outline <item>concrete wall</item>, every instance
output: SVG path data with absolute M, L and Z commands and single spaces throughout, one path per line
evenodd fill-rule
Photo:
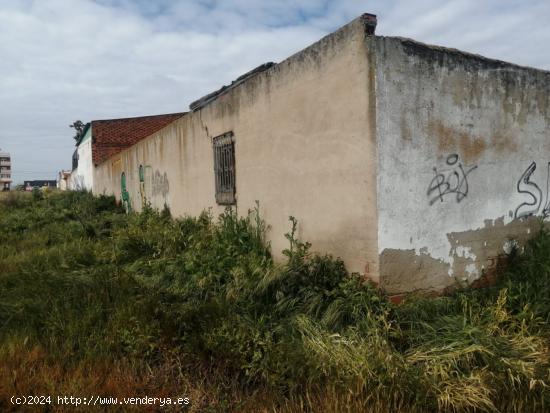
M 391 292 L 418 290 L 440 290 L 455 283 L 455 279 L 470 282 L 494 268 L 498 257 L 508 251 L 513 243 L 523 243 L 537 228 L 536 216 L 546 216 L 550 210 L 550 73 L 503 63 L 452 50 L 426 46 L 406 39 L 378 37 L 368 39 L 369 47 L 376 50 L 376 127 L 378 139 L 378 225 L 381 281 L 384 288 Z
M 301 52 L 232 89 L 201 109 L 187 115 L 97 167 L 94 184 L 94 193 L 113 193 L 121 198 L 121 173 L 125 173 L 127 196 L 132 208 L 138 211 L 144 198 L 160 209 L 166 203 L 175 215 L 195 215 L 210 207 L 216 214 L 224 209 L 215 203 L 212 138 L 230 131 L 235 135 L 237 206 L 238 212 L 243 215 L 259 201 L 263 217 L 271 227 L 269 235 L 274 253 L 280 256 L 280 251 L 288 246 L 283 234 L 290 230 L 289 215 L 295 216 L 299 222 L 299 237 L 312 243 L 314 251 L 331 253 L 344 259 L 349 270 L 369 274 L 376 280 L 378 261 L 376 198 L 376 152 L 374 116 L 374 67 L 369 64 L 370 56 L 365 45 L 365 26 L 361 18 L 353 22 Z M 139 165 L 144 167 L 144 184 L 139 184 Z
M 92 128 L 89 127 L 86 134 L 80 143 L 77 149 L 78 157 L 78 167 L 72 171 L 70 181 L 70 189 L 75 190 L 92 190 L 93 186 L 94 172 L 94 167 L 92 159 L 92 150 L 91 141 Z

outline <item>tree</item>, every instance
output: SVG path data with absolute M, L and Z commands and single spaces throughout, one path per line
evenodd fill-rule
M 85 124 L 80 120 L 76 120 L 70 125 L 68 126 L 75 129 L 75 136 L 73 136 L 73 139 L 75 139 L 77 145 L 78 143 L 84 130 Z

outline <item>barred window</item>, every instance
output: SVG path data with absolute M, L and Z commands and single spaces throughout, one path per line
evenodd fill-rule
M 231 131 L 225 134 L 214 138 L 213 139 L 214 164 L 216 199 L 216 203 L 223 205 L 231 205 L 236 203 L 235 195 L 236 191 L 235 176 L 234 136 Z

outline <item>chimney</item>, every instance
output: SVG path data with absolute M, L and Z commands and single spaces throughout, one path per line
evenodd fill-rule
M 366 34 L 369 35 L 374 35 L 377 23 L 377 16 L 373 14 L 366 13 L 361 16 L 365 25 Z

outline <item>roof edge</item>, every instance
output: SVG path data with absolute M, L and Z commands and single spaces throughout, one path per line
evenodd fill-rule
M 178 112 L 161 114 L 151 115 L 140 116 L 136 116 L 121 118 L 99 119 L 92 120 L 90 123 L 96 122 L 113 121 L 117 121 L 130 120 L 148 118 L 167 116 L 174 116 L 181 115 L 178 117 L 182 117 L 190 112 L 186 111 L 184 112 Z
M 272 68 L 292 60 L 296 56 L 301 54 L 321 43 L 329 38 L 359 22 L 362 25 L 365 35 L 370 36 L 374 35 L 377 24 L 377 15 L 369 13 L 363 13 L 349 22 L 341 26 L 337 29 L 331 32 L 287 57 L 278 63 L 268 62 L 261 65 L 240 76 L 229 84 L 194 101 L 189 106 L 190 110 L 194 112 L 206 106 L 214 101 L 219 97 L 225 94 L 259 74 L 267 71 Z
M 236 80 L 232 81 L 230 85 L 224 85 L 219 89 L 200 98 L 192 102 L 189 106 L 190 110 L 194 112 L 202 108 L 222 95 L 228 92 L 256 75 L 265 71 L 276 65 L 276 63 L 272 62 L 267 62 L 251 70 L 240 76 Z
M 509 67 L 524 70 L 535 71 L 544 74 L 550 75 L 550 70 L 514 63 L 499 59 L 487 57 L 486 56 L 470 52 L 464 51 L 460 49 L 444 46 L 436 45 L 415 40 L 411 38 L 399 36 L 377 36 L 376 34 L 375 38 L 384 39 L 392 39 L 400 41 L 403 45 L 415 48 L 421 48 L 437 52 L 442 52 L 474 60 L 485 62 L 502 68 Z

